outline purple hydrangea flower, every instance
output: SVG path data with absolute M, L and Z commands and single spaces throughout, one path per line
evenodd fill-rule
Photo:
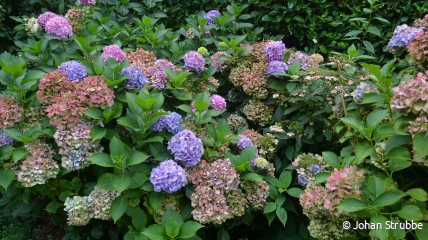
M 237 144 L 238 148 L 242 150 L 252 146 L 254 146 L 251 140 L 251 139 L 246 136 L 242 134 L 239 136 L 242 138 L 236 141 L 236 146 Z
M 72 27 L 70 23 L 65 18 L 58 16 L 56 16 L 47 21 L 46 25 L 45 26 L 45 31 L 49 34 L 51 34 L 56 36 L 60 38 L 70 38 L 73 34 Z
M 135 66 L 130 66 L 125 68 L 124 68 L 121 73 L 127 75 L 128 79 L 127 78 L 124 82 L 126 90 L 127 89 L 134 89 L 138 90 L 143 88 L 146 82 L 146 76 L 142 70 L 139 67 Z
M 300 70 L 306 71 L 307 70 L 313 65 L 313 62 L 309 55 L 306 54 L 301 52 L 297 51 L 290 56 L 287 63 L 289 67 L 290 66 L 292 65 L 297 61 L 301 62 L 300 63 Z
M 324 169 L 324 168 L 316 164 L 310 164 L 307 169 L 309 174 L 313 175 L 313 176 L 325 170 Z
M 103 52 L 101 56 L 105 63 L 106 61 L 107 63 L 108 58 L 114 58 L 116 61 L 121 62 L 125 60 L 127 58 L 125 52 L 123 52 L 119 46 L 114 44 L 113 45 L 105 46 L 103 50 Z
M 285 51 L 285 44 L 280 41 L 271 41 L 265 46 L 264 51 L 265 55 L 265 59 L 269 62 L 276 60 L 277 61 L 282 61 Z
M 184 61 L 186 69 L 190 71 L 201 72 L 204 70 L 205 60 L 201 54 L 196 51 L 190 51 L 184 55 Z
M 67 80 L 72 81 L 80 81 L 86 77 L 87 76 L 87 72 L 86 67 L 77 61 L 75 60 L 70 60 L 72 61 L 65 62 L 59 66 L 59 70 L 65 74 L 67 75 Z
M 189 106 L 192 112 L 196 112 L 197 111 L 194 105 L 194 104 L 193 100 L 192 102 Z
M 94 5 L 96 4 L 96 0 L 77 0 L 78 3 L 82 5 Z
M 167 131 L 173 134 L 176 134 L 181 130 L 182 126 L 182 116 L 175 112 L 169 112 L 168 111 L 169 115 L 161 116 L 159 119 L 151 128 L 156 131 L 161 132 L 166 127 Z
M 226 109 L 226 103 L 225 99 L 222 96 L 215 94 L 210 98 L 210 101 L 211 107 L 218 111 L 220 111 Z
M 151 173 L 150 180 L 154 187 L 154 191 L 158 192 L 163 191 L 170 193 L 176 192 L 187 184 L 187 179 L 185 170 L 175 162 L 172 160 L 167 160 L 160 163 L 158 167 L 154 168 Z
M 274 73 L 280 72 L 284 72 L 285 73 L 288 69 L 289 66 L 284 62 L 282 61 L 278 61 L 274 60 L 276 61 L 271 61 L 268 66 L 268 75 L 271 76 L 278 76 Z
M 208 20 L 207 23 L 207 25 L 211 25 L 215 23 L 213 19 L 213 17 L 217 17 L 221 15 L 221 13 L 219 11 L 215 10 L 211 10 L 203 17 Z
M 5 132 L 0 132 L 0 146 L 9 145 L 13 144 L 13 139 L 6 134 Z
M 303 175 L 299 174 L 298 176 L 298 180 L 299 184 L 303 186 L 307 186 L 307 185 L 309 181 L 309 180 L 306 175 Z
M 58 15 L 54 13 L 50 12 L 46 12 L 38 16 L 37 21 L 37 23 L 40 27 L 44 29 L 47 22 L 54 17 L 57 17 Z
M 201 139 L 197 138 L 193 132 L 189 130 L 183 130 L 172 137 L 168 144 L 167 149 L 172 152 L 176 161 L 181 161 L 187 167 L 191 167 L 197 164 L 200 160 L 204 152 L 203 145 Z
M 406 24 L 402 24 L 404 25 L 397 26 L 393 33 L 393 35 L 388 44 L 388 48 L 393 51 L 406 46 L 409 45 L 413 38 L 419 33 L 423 31 L 423 30 L 418 28 L 412 27 L 410 27 Z
M 169 61 L 164 59 L 161 59 L 156 61 L 154 65 L 149 68 L 149 70 L 150 82 L 153 87 L 157 89 L 164 89 L 165 87 L 165 83 L 168 82 L 169 78 L 164 69 L 167 68 L 174 70 L 175 70 L 175 67 L 173 63 Z

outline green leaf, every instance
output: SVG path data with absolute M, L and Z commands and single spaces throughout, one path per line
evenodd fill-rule
M 62 205 L 61 203 L 56 201 L 53 201 L 49 203 L 45 208 L 46 211 L 52 214 L 57 212 L 58 209 L 63 207 L 63 203 Z
M 362 201 L 355 198 L 348 198 L 350 199 L 345 199 L 336 207 L 339 209 L 343 210 L 347 212 L 357 212 L 363 210 L 367 208 L 367 205 L 363 202 Z
M 264 208 L 264 214 L 272 212 L 274 212 L 277 207 L 277 206 L 274 202 L 270 202 L 266 204 Z
M 292 175 L 290 171 L 283 171 L 280 176 L 279 179 L 281 181 L 283 190 L 288 188 L 290 184 L 292 179 Z
M 422 223 L 421 222 L 422 226 L 421 228 L 417 228 L 415 231 L 416 235 L 418 239 L 419 240 L 428 240 L 428 223 Z
M 112 202 L 111 207 L 111 214 L 114 221 L 115 222 L 119 219 L 120 219 L 127 209 L 129 204 L 128 203 L 128 199 L 123 196 L 119 196 Z
M 324 152 L 322 152 L 322 156 L 325 161 L 332 167 L 335 167 L 340 165 L 340 161 L 338 157 L 335 153 L 328 151 Z
M 354 117 L 348 116 L 349 117 L 344 117 L 340 119 L 344 124 L 350 127 L 364 135 L 365 135 L 364 126 L 363 122 L 360 120 Z
M 204 226 L 194 221 L 187 221 L 181 226 L 180 231 L 180 235 L 179 233 L 178 238 L 189 238 L 195 236 L 198 230 L 204 227 Z
M 102 189 L 107 190 L 114 190 L 112 184 L 113 178 L 114 180 L 115 175 L 111 173 L 103 173 L 98 179 L 96 186 Z
M 184 222 L 182 219 L 181 215 L 170 209 L 169 209 L 163 214 L 161 222 L 163 227 L 164 227 L 166 235 L 171 238 L 174 238 L 178 236 L 180 232 L 180 229 Z
M 415 152 L 414 157 L 415 160 L 417 160 L 425 158 L 428 154 L 428 138 L 426 137 L 427 133 L 428 132 L 423 132 L 416 134 L 413 139 L 413 144 Z
M 113 159 L 113 160 L 118 162 L 120 163 L 125 159 L 126 153 L 126 146 L 120 139 L 115 136 L 114 135 L 110 142 L 109 147 L 110 151 L 110 155 Z
M 388 231 L 385 226 L 386 226 L 386 221 L 388 221 L 388 220 L 385 216 L 378 214 L 379 215 L 372 216 L 370 220 L 370 223 L 373 224 L 378 225 L 376 224 L 381 224 L 382 227 L 380 228 L 372 229 L 369 234 L 374 238 L 377 238 L 381 240 L 386 240 L 388 237 Z
M 130 185 L 131 181 L 131 177 L 127 175 L 114 175 L 113 179 L 112 180 L 112 184 L 114 189 L 120 193 L 127 189 Z
M 375 50 L 373 46 L 370 42 L 366 41 L 363 41 L 363 44 L 368 51 L 373 54 L 375 54 Z
M 145 153 L 139 151 L 135 151 L 133 152 L 132 152 L 126 161 L 127 164 L 125 165 L 130 166 L 135 165 L 145 161 L 148 157 Z
M 324 183 L 327 179 L 327 178 L 331 176 L 331 172 L 322 172 L 318 173 L 315 177 L 315 182 L 318 183 Z
M 128 215 L 132 217 L 132 224 L 135 229 L 140 230 L 141 230 L 146 226 L 147 222 L 147 216 L 146 214 L 141 208 L 137 207 L 135 208 L 128 208 L 126 212 Z
M 386 157 L 390 160 L 388 160 L 388 165 L 391 171 L 394 172 L 402 170 L 411 166 L 412 162 L 411 161 L 411 155 L 409 150 L 405 147 L 396 147 L 387 153 Z
M 423 219 L 423 215 L 420 208 L 416 206 L 412 205 L 408 205 L 406 206 L 405 206 L 397 212 L 395 213 L 399 216 L 404 219 L 409 220 L 418 221 Z
M 145 229 L 143 233 L 150 239 L 153 240 L 166 240 L 165 231 L 162 225 L 156 224 L 154 224 Z
M 164 199 L 164 195 L 162 193 L 156 192 L 152 192 L 148 195 L 148 199 L 151 206 L 154 210 L 156 210 L 160 208 Z
M 376 198 L 378 197 L 385 192 L 386 188 L 386 186 L 385 182 L 381 179 L 375 176 L 370 176 L 368 180 L 367 186 L 370 193 Z
M 381 109 L 376 109 L 367 116 L 366 120 L 366 124 L 367 128 L 377 127 L 387 116 L 388 115 L 387 110 Z
M 98 108 L 88 108 L 85 112 L 86 115 L 91 118 L 99 120 L 105 119 L 104 118 L 102 111 Z
M 0 186 L 1 186 L 6 190 L 12 182 L 14 177 L 15 177 L 15 173 L 10 169 L 0 169 Z
M 372 146 L 369 143 L 365 142 L 363 143 L 359 143 L 355 144 L 354 150 L 356 155 L 356 162 L 359 163 L 367 157 L 374 152 L 374 150 Z
M 410 196 L 418 201 L 422 201 L 423 202 L 427 201 L 427 192 L 424 190 L 420 188 L 413 188 L 415 189 L 411 189 L 406 192 L 406 195 Z
M 16 148 L 13 150 L 12 157 L 15 162 L 24 158 L 28 153 L 28 151 L 23 147 L 19 147 L 21 148 Z
M 287 190 L 287 193 L 291 196 L 296 198 L 300 198 L 299 197 L 303 192 L 303 190 L 299 188 L 291 188 Z
M 100 152 L 93 154 L 89 159 L 91 162 L 97 165 L 104 167 L 114 167 L 114 165 L 109 155 L 103 152 Z
M 285 228 L 285 225 L 287 221 L 288 216 L 287 213 L 285 209 L 281 207 L 280 209 L 279 206 L 276 210 L 276 214 L 278 218 L 281 222 Z
M 391 205 L 399 201 L 404 195 L 400 193 L 394 192 L 386 192 L 382 194 L 379 197 L 374 200 L 374 205 L 382 207 Z
M 92 141 L 98 140 L 102 138 L 106 135 L 107 131 L 107 129 L 97 125 L 96 125 L 91 128 L 91 137 Z
M 248 173 L 244 175 L 240 178 L 244 180 L 249 180 L 257 182 L 261 182 L 263 181 L 263 177 L 259 175 L 256 173 Z
M 370 33 L 371 33 L 377 36 L 381 37 L 381 34 L 379 28 L 378 28 L 374 26 L 370 26 L 367 31 Z

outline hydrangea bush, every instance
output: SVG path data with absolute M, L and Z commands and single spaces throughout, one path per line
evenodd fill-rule
M 59 224 L 67 225 L 65 239 L 213 239 L 283 239 L 287 237 L 299 239 L 340 239 L 344 237 L 388 239 L 422 238 L 425 233 L 423 229 L 409 231 L 378 229 L 355 231 L 342 228 L 343 221 L 366 221 L 383 224 L 389 220 L 399 222 L 411 221 L 422 222 L 427 218 L 425 202 L 427 197 L 422 176 L 426 173 L 428 150 L 426 138 L 428 127 L 426 89 L 427 76 L 423 42 L 426 34 L 426 18 L 417 20 L 413 27 L 401 26 L 395 32 L 388 46 L 397 56 L 408 50 L 410 62 L 393 60 L 382 67 L 368 63 L 373 59 L 352 46 L 347 51 L 325 60 L 321 55 L 287 48 L 280 36 L 265 36 L 266 41 L 254 42 L 261 30 L 241 20 L 250 19 L 251 15 L 240 15 L 244 8 L 235 5 L 190 16 L 179 30 L 165 28 L 158 14 L 147 14 L 122 25 L 102 16 L 113 16 L 104 1 L 79 1 L 64 17 L 48 11 L 36 19 L 42 31 L 30 31 L 28 42 L 16 42 L 23 56 L 17 57 L 7 53 L 0 55 L 0 167 L 0 184 L 2 215 L 31 215 L 38 219 L 42 208 Z

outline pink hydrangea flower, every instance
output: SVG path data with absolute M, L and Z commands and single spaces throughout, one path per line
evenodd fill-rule
M 124 61 L 127 57 L 126 58 L 126 53 L 122 51 L 120 47 L 118 45 L 112 44 L 114 45 L 111 45 L 104 47 L 103 52 L 101 56 L 105 63 L 107 61 L 109 57 L 113 58 L 117 61 L 120 62 Z
M 52 18 L 46 23 L 45 30 L 48 34 L 52 34 L 60 38 L 69 38 L 73 35 L 72 26 L 65 18 L 58 16 Z
M 210 103 L 213 108 L 218 111 L 220 111 L 226 109 L 226 102 L 224 98 L 219 95 L 215 94 L 210 99 Z
M 45 28 L 46 23 L 51 19 L 54 17 L 57 17 L 58 15 L 54 13 L 50 12 L 46 12 L 42 14 L 37 18 L 37 23 L 41 28 Z

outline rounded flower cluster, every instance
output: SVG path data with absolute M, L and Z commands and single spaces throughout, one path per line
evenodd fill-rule
M 48 21 L 53 18 L 58 16 L 57 14 L 50 12 L 46 12 L 38 16 L 37 21 L 38 25 L 42 28 L 44 29 Z
M 231 215 L 235 217 L 239 217 L 244 215 L 249 203 L 241 189 L 237 189 L 237 190 L 232 191 L 227 195 L 226 199 L 228 207 L 228 210 Z
M 208 20 L 207 22 L 207 26 L 208 25 L 216 24 L 215 23 L 213 19 L 213 17 L 217 17 L 221 15 L 221 13 L 219 11 L 215 10 L 209 10 L 211 11 L 207 12 L 205 16 L 203 17 Z
M 0 134 L 0 147 L 3 146 L 8 145 L 12 145 L 13 143 L 13 139 L 6 134 L 5 132 L 1 131 Z
M 351 94 L 353 98 L 356 103 L 361 103 L 365 94 L 370 93 L 374 93 L 374 92 L 378 93 L 377 89 L 366 83 L 365 82 L 361 82 L 357 87 Z
M 19 122 L 24 112 L 24 109 L 18 105 L 18 101 L 16 99 L 3 96 L 4 97 L 0 97 L 0 129 L 5 128 L 12 127 L 15 123 Z
M 244 106 L 243 112 L 247 118 L 249 120 L 262 126 L 264 126 L 270 121 L 273 111 L 270 107 L 264 104 L 263 102 L 255 100 L 250 100 L 248 104 Z
M 278 61 L 274 60 L 276 61 L 271 61 L 268 66 L 268 70 L 267 72 L 269 76 L 277 76 L 277 74 L 275 73 L 281 72 L 285 73 L 288 69 L 288 65 L 284 62 L 282 61 Z
M 169 61 L 164 59 L 160 59 L 162 60 L 157 60 L 153 65 L 149 67 L 148 71 L 148 75 L 149 81 L 152 86 L 153 87 L 157 89 L 165 89 L 165 85 L 169 80 L 169 78 L 164 69 L 167 68 L 171 69 L 171 70 L 175 71 L 176 69 L 175 65 Z
M 59 70 L 55 70 L 47 73 L 39 82 L 39 88 L 37 92 L 37 96 L 40 102 L 44 104 L 52 104 L 55 99 L 55 97 L 60 95 L 65 92 L 71 91 L 75 88 L 75 84 L 67 80 L 67 75 Z
M 80 81 L 84 79 L 87 76 L 87 72 L 86 67 L 77 61 L 76 60 L 72 60 L 63 63 L 59 66 L 59 70 L 67 76 L 67 80 L 72 81 Z
M 154 65 L 157 59 L 153 52 L 146 51 L 143 49 L 138 49 L 134 51 L 129 53 L 128 54 L 127 58 L 131 64 L 131 65 L 139 67 L 144 73 L 145 73 L 147 77 L 149 73 L 149 68 Z
M 143 88 L 146 82 L 146 76 L 142 70 L 139 67 L 135 66 L 130 66 L 125 68 L 124 68 L 121 73 L 127 75 L 128 79 L 127 78 L 124 82 L 126 90 L 127 89 L 131 89 L 138 90 Z
M 412 113 L 422 115 L 428 115 L 428 74 L 419 73 L 415 78 L 402 83 L 394 88 L 394 95 L 391 101 L 391 108 L 396 110 L 404 114 Z
M 37 24 L 37 19 L 33 17 L 27 19 L 27 23 L 25 25 L 25 29 L 28 33 L 32 34 L 36 34 L 39 30 L 40 28 L 38 22 Z
M 240 116 L 235 114 L 231 114 L 227 119 L 228 124 L 230 127 L 232 131 L 236 131 L 246 126 L 247 126 L 247 122 L 246 122 L 245 118 L 244 118 Z
M 73 31 L 73 33 L 77 34 L 80 33 L 81 27 L 82 27 L 85 16 L 85 14 L 83 10 L 78 8 L 73 7 L 68 10 L 65 16 L 65 17 L 70 23 L 72 27 Z
M 428 60 L 428 32 L 420 32 L 415 36 L 411 42 L 407 47 L 408 52 L 411 58 L 416 61 L 419 62 L 424 62 Z
M 99 141 L 92 141 L 90 133 L 91 128 L 91 124 L 84 124 L 82 123 L 69 129 L 59 130 L 54 134 L 54 138 L 59 148 L 59 154 L 63 155 L 61 156 L 62 163 L 62 167 L 66 168 L 68 171 L 72 171 L 85 168 L 92 163 L 87 159 L 95 153 L 103 150 L 102 145 L 101 147 Z
M 158 192 L 163 191 L 168 193 L 172 193 L 177 191 L 186 185 L 187 183 L 186 173 L 184 169 L 172 160 L 167 160 L 160 163 L 158 167 L 154 168 L 151 173 L 150 178 L 151 183 L 154 185 L 154 191 Z
M 202 156 L 204 151 L 201 139 L 197 138 L 193 132 L 189 130 L 183 130 L 172 137 L 168 144 L 167 149 L 171 151 L 174 155 L 174 159 L 183 163 L 187 167 L 191 167 L 197 164 L 200 160 Z
M 298 51 L 294 53 L 290 55 L 290 56 L 287 63 L 289 67 L 290 66 L 292 65 L 297 61 L 301 62 L 300 63 L 300 70 L 305 71 L 314 66 L 314 64 L 312 58 L 306 54 L 299 51 Z
M 117 62 L 121 62 L 127 59 L 126 53 L 122 51 L 120 47 L 118 45 L 112 44 L 114 45 L 109 45 L 104 47 L 103 50 L 103 54 L 102 52 L 101 57 L 106 63 L 109 58 L 114 58 Z
M 419 28 L 426 31 L 428 28 L 428 14 L 427 14 L 423 17 L 425 18 L 416 19 L 414 22 L 413 27 Z
M 151 128 L 156 131 L 161 132 L 166 127 L 167 131 L 173 134 L 177 134 L 182 128 L 182 116 L 175 112 L 169 112 L 168 111 L 169 115 L 161 116 L 159 119 Z
M 77 0 L 78 3 L 82 5 L 94 5 L 96 4 L 96 0 Z
M 428 131 L 428 119 L 426 116 L 422 116 L 415 119 L 415 121 L 410 121 L 408 126 L 406 127 L 406 131 L 412 134 L 413 135 L 415 135 L 421 132 Z
M 184 56 L 184 60 L 185 68 L 190 71 L 198 72 L 202 72 L 204 70 L 205 60 L 202 55 L 196 51 L 189 51 L 191 52 L 187 52 Z
M 191 205 L 194 209 L 192 211 L 192 215 L 195 220 L 203 224 L 213 223 L 216 224 L 220 224 L 224 222 L 233 216 L 229 212 L 229 208 L 226 197 L 218 190 L 214 190 L 207 186 L 197 186 L 191 196 Z
M 226 103 L 225 99 L 222 96 L 215 94 L 212 97 L 211 95 L 210 101 L 211 107 L 218 111 L 221 111 L 226 109 Z
M 222 60 L 219 58 L 222 56 L 227 56 L 229 55 L 225 52 L 221 51 L 217 51 L 216 53 L 211 56 L 211 66 L 215 68 L 217 72 L 221 72 L 225 70 L 228 67 L 229 63 L 228 61 Z
M 285 51 L 285 44 L 280 41 L 271 41 L 265 46 L 264 51 L 265 58 L 268 62 L 275 61 L 282 61 Z
M 254 146 L 252 141 L 251 140 L 251 139 L 246 136 L 241 134 L 240 137 L 241 137 L 240 139 L 236 141 L 236 146 L 237 144 L 238 148 L 242 150 L 247 148 L 250 147 Z
M 247 199 L 254 210 L 262 210 L 266 204 L 266 201 L 269 195 L 269 186 L 267 182 L 265 181 L 258 182 L 252 181 L 244 181 L 242 184 L 242 188 L 246 193 Z
M 348 230 L 343 228 L 343 222 L 350 219 L 328 219 L 310 218 L 310 223 L 308 228 L 310 235 L 316 239 L 320 240 L 343 239 L 357 239 L 357 236 L 353 229 Z
M 87 196 L 82 197 L 78 196 L 71 197 L 73 198 L 67 197 L 64 204 L 64 207 L 65 205 L 64 211 L 66 211 L 68 216 L 67 221 L 68 225 L 77 226 L 83 226 L 89 223 L 90 219 L 91 219 L 90 212 L 90 204 Z
M 258 99 L 265 99 L 268 95 L 266 74 L 267 76 L 267 63 L 263 61 L 252 63 L 249 67 L 245 64 L 241 64 L 237 67 L 232 69 L 229 77 L 232 84 L 237 87 L 243 89 L 243 91 L 249 95 Z
M 415 27 L 410 27 L 406 24 L 402 24 L 404 25 L 397 26 L 393 33 L 393 35 L 388 44 L 388 48 L 392 51 L 394 51 L 406 46 L 409 45 L 412 40 L 418 33 L 422 32 L 422 29 L 414 28 Z
M 193 168 L 189 170 L 187 176 L 190 182 L 195 185 L 202 185 L 210 187 L 213 189 L 222 193 L 226 193 L 232 190 L 237 190 L 239 183 L 239 175 L 234 167 L 228 159 L 220 159 L 208 164 L 204 159 L 197 165 Z
M 48 179 L 55 178 L 59 172 L 59 167 L 57 163 L 53 160 L 54 151 L 45 143 L 37 140 L 25 146 L 26 150 L 28 151 L 28 155 L 25 160 L 17 164 L 14 168 L 15 173 L 19 182 L 25 187 L 31 187 L 40 184 L 45 184 Z
M 94 189 L 87 198 L 90 206 L 89 210 L 90 212 L 90 217 L 92 218 L 104 220 L 108 220 L 111 218 L 110 211 L 111 205 L 114 200 L 119 194 L 117 191 L 109 191 L 101 189 L 100 189 L 96 187 Z
M 49 34 L 55 35 L 56 36 L 60 38 L 70 38 L 73 34 L 73 30 L 71 24 L 65 18 L 58 16 L 52 18 L 46 23 L 45 27 L 45 31 Z

